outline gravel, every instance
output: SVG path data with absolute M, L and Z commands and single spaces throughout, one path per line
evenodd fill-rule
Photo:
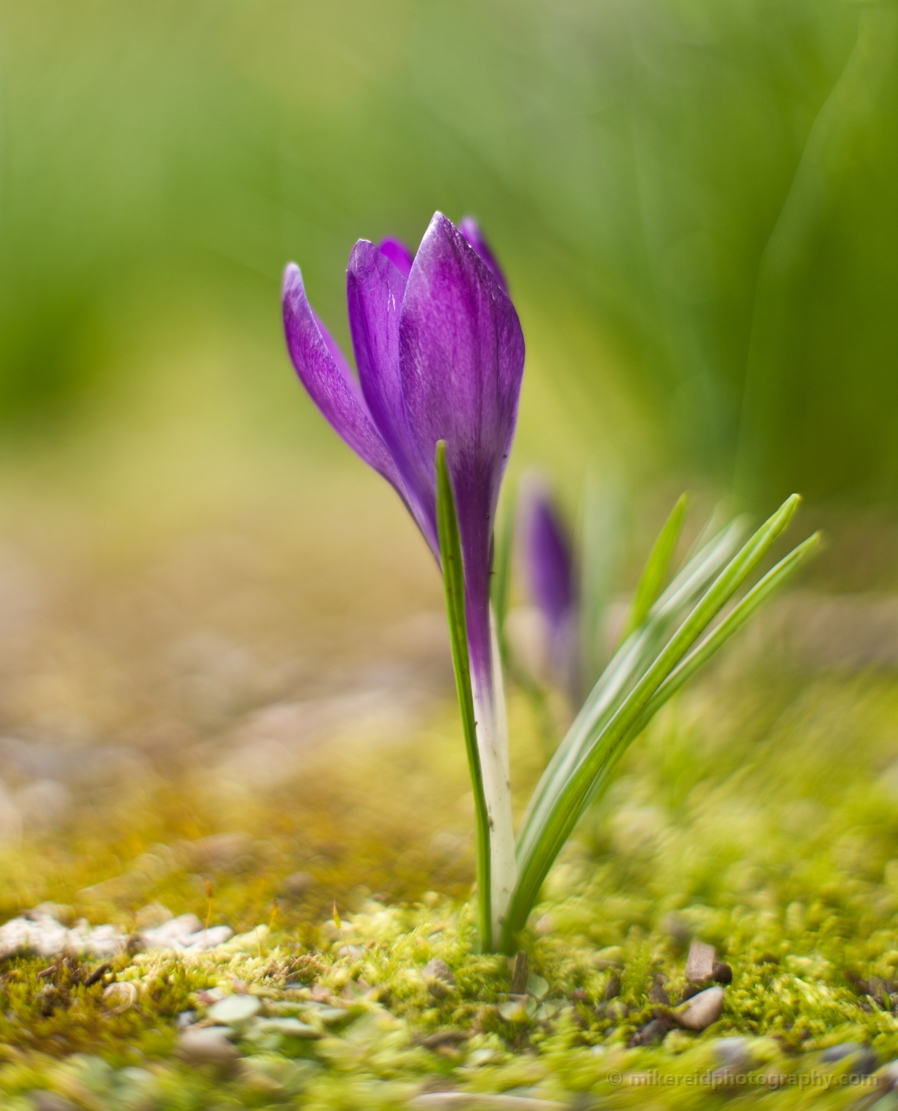
M 169 950 L 179 952 L 199 952 L 222 945 L 232 937 L 233 931 L 228 926 L 216 926 L 206 929 L 195 915 L 189 914 L 169 919 L 160 925 L 135 935 L 124 934 L 116 925 L 107 924 L 92 926 L 83 918 L 69 928 L 56 919 L 50 910 L 37 908 L 0 926 L 0 959 L 6 959 L 20 953 L 30 952 L 45 957 L 67 954 L 100 958 L 114 957 L 128 948 L 135 950 Z

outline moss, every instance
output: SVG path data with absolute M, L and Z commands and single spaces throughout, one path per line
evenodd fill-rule
M 269 832 L 271 870 L 208 874 L 213 899 L 183 863 L 139 887 L 139 896 L 241 927 L 263 925 L 204 955 L 124 954 L 97 977 L 99 962 L 19 956 L 0 967 L 0 1086 L 4 1107 L 30 1109 L 35 1090 L 55 1091 L 86 1111 L 169 1111 L 236 1107 L 383 1108 L 400 1106 L 416 1092 L 443 1087 L 536 1095 L 580 1106 L 683 1108 L 775 1101 L 782 1107 L 843 1107 L 873 1091 L 850 1073 L 851 1061 L 823 1063 L 825 1048 L 850 1041 L 870 1045 L 881 1064 L 898 1056 L 898 804 L 892 783 L 898 700 L 887 679 L 774 682 L 755 674 L 736 683 L 718 677 L 672 707 L 633 751 L 612 791 L 590 817 L 556 869 L 523 944 L 529 956 L 531 996 L 509 1001 L 510 969 L 506 959 L 478 952 L 471 908 L 458 898 L 454 881 L 435 894 L 425 868 L 402 898 L 371 898 L 353 868 L 353 829 L 344 830 L 348 851 L 336 870 Z M 720 1021 L 701 1035 L 673 1029 L 658 1046 L 631 1046 L 633 1036 L 657 1015 L 670 1012 L 684 992 L 686 951 L 690 935 L 714 944 L 733 972 Z M 184 1064 L 174 1056 L 177 1015 L 191 1010 L 202 1023 L 217 996 L 234 990 L 259 995 L 261 1021 L 233 1029 L 243 1058 L 233 1070 Z M 10 887 L 78 903 L 77 891 L 58 872 L 63 846 L 25 846 L 9 863 Z M 316 893 L 271 909 L 285 874 L 318 868 Z M 719 1039 L 739 1036 L 752 1066 L 721 1073 Z M 129 929 L 135 907 L 126 897 L 89 907 L 94 920 L 114 919 Z M 102 996 L 112 979 L 134 983 L 136 1004 L 117 1015 Z M 456 984 L 431 990 L 421 971 L 435 957 L 451 966 Z M 109 856 L 99 851 L 81 862 L 78 883 L 105 879 Z M 276 1021 L 300 1016 L 315 1036 L 296 1038 Z M 147 835 L 131 831 L 130 853 L 147 853 Z M 394 823 L 378 842 L 386 872 Z M 671 1008 L 648 997 L 664 981 Z M 175 831 L 155 827 L 152 834 L 173 844 Z

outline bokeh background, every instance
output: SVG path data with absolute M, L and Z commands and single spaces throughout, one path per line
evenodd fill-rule
M 507 271 L 529 347 L 513 475 L 532 465 L 549 471 L 572 518 L 587 477 L 628 505 L 619 587 L 633 584 L 637 559 L 680 488 L 761 512 L 796 488 L 808 497 L 808 520 L 830 524 L 830 552 L 809 581 L 819 589 L 888 591 L 898 583 L 898 203 L 898 5 L 837 0 L 382 0 L 0 0 L 0 732 L 0 807 L 9 911 L 48 897 L 139 905 L 169 881 L 171 905 L 204 899 L 203 871 L 260 875 L 258 903 L 298 868 L 324 893 L 359 882 L 402 895 L 435 875 L 449 888 L 469 877 L 469 822 L 436 573 L 393 494 L 336 439 L 297 386 L 282 345 L 278 292 L 284 263 L 298 260 L 317 308 L 345 343 L 344 266 L 354 240 L 396 234 L 416 245 L 433 211 L 478 215 Z M 873 597 L 853 633 L 853 666 L 895 661 L 896 618 Z M 236 832 L 238 839 L 180 853 L 172 867 L 97 894 L 96 884 L 169 847 Z M 406 808 L 368 775 L 386 754 L 406 777 Z M 842 642 L 846 611 L 825 611 L 815 641 Z M 346 782 L 350 741 L 365 774 Z

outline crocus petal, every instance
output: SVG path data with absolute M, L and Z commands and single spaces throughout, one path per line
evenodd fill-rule
M 508 286 L 503 272 L 489 246 L 476 219 L 471 216 L 466 216 L 461 221 L 458 229 L 488 267 L 504 292 L 508 294 Z
M 287 346 L 296 371 L 312 399 L 325 417 L 347 444 L 366 462 L 391 482 L 403 498 L 408 500 L 406 485 L 393 460 L 382 436 L 372 419 L 358 384 L 339 348 L 313 312 L 306 295 L 300 270 L 295 264 L 289 264 L 285 274 L 283 292 L 283 311 Z
M 400 370 L 409 426 L 418 446 L 418 463 L 433 490 L 433 459 L 438 440 L 447 442 L 447 459 L 457 504 L 464 558 L 472 665 L 490 669 L 489 620 L 489 586 L 493 524 L 498 493 L 515 426 L 524 360 L 524 340 L 515 309 L 489 269 L 447 218 L 437 212 L 425 234 L 411 270 L 400 315 Z
M 439 551 L 433 498 L 422 485 L 421 469 L 417 465 L 417 446 L 410 432 L 403 396 L 399 365 L 399 324 L 400 310 L 407 279 L 383 250 L 363 239 L 356 244 L 351 254 L 347 271 L 347 294 L 350 328 L 362 392 L 369 411 L 409 492 L 409 507 L 433 552 L 437 555 Z
M 405 244 L 393 237 L 387 237 L 380 242 L 379 249 L 399 270 L 404 277 L 408 278 L 413 262 L 413 255 Z

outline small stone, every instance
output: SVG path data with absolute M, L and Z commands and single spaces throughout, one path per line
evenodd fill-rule
M 465 1031 L 455 1028 L 448 1028 L 420 1038 L 419 1043 L 428 1048 L 435 1049 L 460 1045 L 467 1040 L 468 1035 Z
M 422 976 L 431 994 L 436 998 L 443 998 L 456 988 L 456 982 L 452 971 L 445 961 L 435 958 L 426 964 L 422 971 Z
M 651 1002 L 661 1005 L 669 1006 L 671 1001 L 665 987 L 665 981 L 663 977 L 657 976 L 649 994 L 649 998 Z
M 182 1060 L 189 1064 L 200 1064 L 209 1063 L 223 1065 L 233 1064 L 240 1055 L 228 1038 L 229 1031 L 226 1027 L 214 1026 L 212 1027 L 191 1027 L 181 1033 L 177 1040 L 175 1054 Z
M 140 934 L 146 930 L 158 928 L 173 918 L 172 912 L 162 904 L 154 903 L 146 906 L 137 911 L 134 920 L 134 932 Z
M 665 1018 L 656 1018 L 644 1026 L 633 1036 L 628 1044 L 631 1047 L 656 1045 L 661 1043 L 671 1027 L 671 1023 Z
M 526 987 L 526 992 L 537 1000 L 541 1001 L 545 999 L 549 992 L 549 983 L 542 977 L 532 972 L 527 978 Z
M 176 1028 L 182 1030 L 192 1025 L 196 1022 L 197 1016 L 196 1012 L 192 1010 L 187 1010 L 178 1014 L 176 1018 Z
M 685 974 L 687 979 L 693 982 L 700 983 L 711 979 L 714 969 L 716 952 L 714 947 L 696 939 L 691 944 L 687 958 Z
M 245 1022 L 254 1017 L 261 1008 L 260 1000 L 255 996 L 243 994 L 236 994 L 227 997 L 215 1003 L 209 1008 L 208 1016 L 217 1023 L 228 1025 Z
M 282 881 L 281 890 L 286 897 L 294 899 L 299 899 L 314 885 L 314 878 L 310 873 L 302 871 L 297 871 L 288 876 Z
M 714 1043 L 714 1051 L 720 1068 L 732 1072 L 739 1072 L 747 1070 L 752 1062 L 749 1040 L 736 1036 L 721 1039 Z
M 313 1040 L 323 1037 L 322 1033 L 314 1027 L 296 1018 L 290 1017 L 261 1019 L 253 1027 L 261 1032 L 269 1032 L 304 1040 Z
M 36 1090 L 29 1093 L 34 1111 L 78 1111 L 76 1105 L 64 1097 L 56 1093 L 44 1090 Z
M 728 985 L 732 983 L 733 973 L 731 966 L 725 962 L 716 962 L 713 967 L 712 974 L 712 979 L 717 983 L 724 985 Z
M 567 1104 L 528 1096 L 508 1094 L 492 1094 L 471 1092 L 448 1091 L 444 1092 L 428 1092 L 415 1097 L 411 1101 L 410 1106 L 418 1111 L 479 1111 L 486 1108 L 494 1108 L 498 1111 L 567 1111 Z
M 719 1019 L 722 1013 L 726 991 L 721 987 L 712 987 L 701 992 L 691 998 L 683 1009 L 678 1012 L 675 1017 L 677 1022 L 684 1028 L 698 1032 L 703 1031 Z
M 615 999 L 606 1005 L 605 1013 L 609 1020 L 614 1023 L 618 1023 L 628 1016 L 629 1009 L 625 1003 L 619 999 Z
M 108 1012 L 114 1015 L 122 1014 L 129 1009 L 138 1001 L 138 988 L 133 983 L 124 981 L 110 983 L 104 990 L 102 997 Z
M 181 948 L 185 938 L 203 929 L 203 923 L 195 914 L 189 913 L 165 920 L 157 926 L 148 928 L 142 932 L 141 941 L 145 948 Z
M 850 1068 L 850 1075 L 865 1076 L 869 1075 L 876 1069 L 878 1061 L 876 1053 L 868 1046 L 860 1043 L 848 1042 L 832 1046 L 824 1050 L 821 1055 L 821 1062 L 828 1064 L 834 1064 L 845 1060 L 850 1057 L 854 1058 Z
M 507 1021 L 515 1023 L 527 1023 L 535 1010 L 535 1004 L 525 996 L 511 996 L 497 1006 L 500 1016 Z
M 212 949 L 227 942 L 233 935 L 232 929 L 224 924 L 212 927 L 205 928 L 183 938 L 182 943 L 185 951 L 196 952 Z
M 881 1090 L 891 1090 L 898 1086 L 898 1060 L 893 1060 L 883 1067 L 878 1076 Z

